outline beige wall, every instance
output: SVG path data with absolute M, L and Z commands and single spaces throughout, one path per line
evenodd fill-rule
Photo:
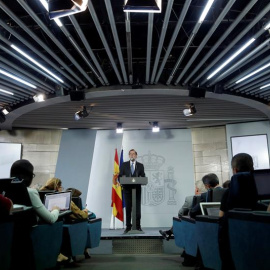
M 226 129 L 225 125 L 220 127 L 200 128 L 192 129 L 192 138 L 194 161 L 194 165 L 195 179 L 196 185 L 199 189 L 200 192 L 205 190 L 202 184 L 201 178 L 208 173 L 215 173 L 220 178 L 220 184 L 231 178 L 229 177 L 230 167 L 228 161 L 228 155 L 226 137 Z
M 22 159 L 29 159 L 34 166 L 36 176 L 34 179 L 33 184 L 44 184 L 49 178 L 54 176 L 58 154 L 62 131 L 60 130 L 39 130 L 17 129 L 19 130 L 7 131 L 0 131 L 0 142 L 22 143 Z M 201 180 L 202 176 L 210 172 L 217 173 L 221 183 L 229 179 L 229 175 L 228 156 L 226 138 L 226 130 L 225 125 L 221 127 L 192 129 L 192 138 L 194 162 L 195 182 L 200 191 L 204 190 Z
M 21 143 L 22 145 L 22 158 L 30 160 L 33 165 L 36 176 L 33 180 L 33 185 L 39 184 L 41 185 L 45 183 L 49 178 L 54 176 L 57 160 L 62 131 L 60 130 L 39 130 L 17 129 L 19 130 L 7 131 L 4 130 L 0 131 L 0 142 Z

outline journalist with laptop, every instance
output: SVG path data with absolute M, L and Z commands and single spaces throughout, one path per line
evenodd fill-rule
M 59 207 L 56 206 L 52 207 L 52 211 L 47 210 L 45 206 L 42 202 L 39 195 L 38 191 L 30 186 L 35 175 L 33 166 L 28 160 L 22 159 L 14 162 L 11 167 L 10 174 L 11 177 L 16 177 L 20 180 L 20 184 L 24 185 L 27 190 L 26 195 L 30 195 L 25 199 L 30 200 L 34 211 L 34 218 L 36 214 L 36 219 L 48 223 L 54 223 L 57 221 L 59 214 Z M 18 224 L 15 223 L 13 247 L 11 257 L 11 269 L 20 269 L 23 264 L 26 269 L 34 269 L 34 265 L 33 250 L 32 242 L 30 238 L 30 232 L 31 226 L 28 219 L 31 217 L 27 215 L 25 221 Z
M 59 210 L 61 209 L 57 206 L 52 207 L 51 211 L 48 210 L 44 205 L 41 200 L 37 190 L 33 188 L 29 188 L 35 175 L 33 174 L 34 169 L 33 165 L 27 160 L 22 159 L 14 162 L 11 168 L 10 175 L 12 177 L 16 177 L 20 180 L 23 180 L 23 182 L 27 188 L 28 193 L 32 204 L 32 206 L 37 216 L 37 220 L 41 220 L 47 223 L 53 223 L 57 221 L 59 214 Z

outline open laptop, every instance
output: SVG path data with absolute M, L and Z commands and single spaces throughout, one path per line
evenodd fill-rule
M 54 206 L 58 206 L 60 208 L 59 215 L 60 217 L 64 215 L 70 214 L 72 212 L 70 208 L 71 208 L 71 192 L 57 192 L 53 193 L 49 193 L 45 194 L 44 204 L 46 208 L 50 211 L 51 211 Z
M 200 205 L 201 211 L 203 216 L 204 215 L 213 216 L 217 216 L 217 217 L 219 216 L 220 206 L 221 203 L 219 202 L 201 202 Z
M 261 170 L 256 170 L 252 171 L 253 176 L 257 191 L 258 199 L 261 200 L 265 200 L 270 199 L 270 169 L 259 169 Z

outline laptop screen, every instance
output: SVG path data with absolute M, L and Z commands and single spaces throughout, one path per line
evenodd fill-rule
M 259 201 L 260 200 L 265 199 L 270 199 L 270 169 L 263 169 L 259 170 L 255 170 L 252 172 L 256 187 Z
M 54 206 L 58 206 L 60 208 L 60 212 L 63 211 L 70 210 L 71 196 L 71 192 L 61 192 L 57 193 L 51 193 L 45 194 L 45 199 L 44 204 L 46 208 L 50 211 L 51 211 Z
M 219 216 L 220 204 L 222 203 L 218 202 L 205 202 L 200 203 L 200 204 L 202 215 L 215 216 Z

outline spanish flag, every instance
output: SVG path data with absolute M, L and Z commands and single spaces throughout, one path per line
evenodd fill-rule
M 115 149 L 114 168 L 113 180 L 112 187 L 112 202 L 111 206 L 113 207 L 113 215 L 121 221 L 123 222 L 124 220 L 123 214 L 122 197 L 122 188 L 119 182 L 118 181 L 119 167 L 119 163 L 117 149 Z

